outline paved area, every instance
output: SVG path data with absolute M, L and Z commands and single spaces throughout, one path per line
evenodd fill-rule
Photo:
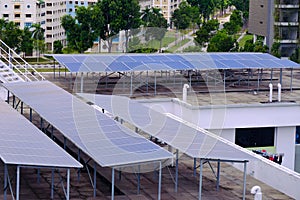
M 197 171 L 197 175 L 193 177 L 193 160 L 185 155 L 181 155 L 179 161 L 179 185 L 177 194 L 174 190 L 174 179 L 175 171 L 174 167 L 166 167 L 163 169 L 162 182 L 162 191 L 161 195 L 162 199 L 198 199 L 199 169 Z M 203 191 L 203 199 L 225 199 L 242 199 L 243 173 L 237 170 L 226 163 L 221 163 L 220 191 L 216 191 L 216 179 L 208 164 L 204 164 Z M 115 199 L 130 199 L 134 200 L 153 199 L 157 199 L 158 185 L 158 180 L 157 173 L 150 172 L 141 174 L 141 188 L 139 194 L 137 190 L 137 176 L 133 173 L 122 173 L 120 180 L 117 172 L 115 179 L 116 180 Z M 91 199 L 110 199 L 111 191 L 111 169 L 98 167 L 97 184 L 97 197 L 93 198 L 93 190 L 89 179 L 87 170 L 82 170 L 80 174 L 80 182 L 77 178 L 77 170 L 71 170 L 71 199 L 76 200 Z M 51 174 L 49 169 L 41 169 L 41 175 L 38 182 L 36 169 L 21 169 L 21 199 L 50 199 L 50 176 Z M 267 91 L 259 91 L 255 94 L 251 91 L 235 92 L 226 93 L 226 103 L 239 103 L 243 102 L 250 103 L 264 101 L 268 100 Z M 289 197 L 258 181 L 247 175 L 247 182 L 246 199 L 253 199 L 253 195 L 250 194 L 250 190 L 254 185 L 258 185 L 262 187 L 263 199 L 269 200 L 274 199 L 290 199 Z M 214 94 L 210 94 L 206 92 L 199 92 L 196 96 L 197 102 L 189 96 L 189 102 L 196 104 L 211 104 L 211 95 L 216 95 L 216 99 L 220 99 L 219 103 L 224 101 L 223 94 L 219 92 Z M 60 86 L 70 91 L 74 85 L 70 80 L 63 77 L 54 79 L 52 73 L 45 76 Z M 63 191 L 60 182 L 60 177 L 56 171 L 55 180 L 55 194 L 54 199 L 64 199 Z M 299 99 L 298 90 L 283 92 L 283 100 L 291 100 L 295 98 Z M 12 183 L 12 188 L 15 189 L 15 168 L 10 166 L 9 170 Z M 1 162 L 0 167 L 0 187 L 3 187 L 3 165 Z M 68 142 L 67 144 L 69 152 L 77 152 L 76 147 Z M 63 141 L 62 135 L 58 131 L 54 131 L 57 141 Z M 34 122 L 38 127 L 39 123 L 39 116 L 34 114 Z M 168 94 L 154 97 L 168 97 L 173 96 Z M 87 157 L 83 155 L 81 160 L 88 161 Z M 295 78 L 295 88 L 300 82 Z M 60 174 L 65 178 L 65 173 L 61 170 Z M 216 169 L 216 163 L 211 163 L 214 169 Z M 153 98 L 154 96 L 148 94 L 147 98 Z M 4 196 L 0 193 L 0 200 Z M 110 93 L 107 87 L 105 92 Z M 89 79 L 89 81 L 93 80 L 91 75 Z M 95 76 L 95 80 L 100 77 Z M 8 199 L 12 199 L 9 195 Z

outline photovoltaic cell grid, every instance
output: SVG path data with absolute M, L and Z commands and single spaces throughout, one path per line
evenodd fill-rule
M 183 123 L 145 106 L 126 97 L 89 94 L 79 94 L 80 96 L 106 110 L 114 115 L 119 117 L 130 123 L 151 135 L 165 142 L 194 158 L 228 159 L 229 160 L 247 160 L 255 158 L 245 150 L 238 146 L 213 134 L 206 131 L 200 131 Z
M 26 118 L 20 114 L 9 105 L 4 102 L 0 102 L 0 156 L 4 163 L 9 164 L 13 164 L 35 166 L 60 167 L 69 168 L 80 168 L 83 166 L 73 158 L 30 122 Z
M 100 165 L 104 167 L 109 166 L 118 166 L 153 161 L 158 161 L 172 158 L 172 154 L 128 129 L 99 111 L 93 108 L 64 90 L 47 81 L 40 82 L 28 82 L 19 84 L 15 83 L 3 84 L 6 88 L 34 110 L 43 118 L 51 124 L 80 149 L 94 160 Z
M 155 71 L 164 70 L 168 71 L 181 70 L 196 70 L 219 69 L 247 69 L 278 68 L 299 68 L 300 65 L 289 60 L 280 59 L 269 54 L 265 53 L 189 53 L 187 54 L 90 54 L 86 55 L 82 54 L 71 54 L 67 55 L 61 54 L 51 54 L 60 64 L 68 68 L 70 72 L 107 72 L 130 71 Z

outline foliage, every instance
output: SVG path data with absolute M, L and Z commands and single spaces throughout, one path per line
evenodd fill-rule
M 241 28 L 243 24 L 241 13 L 240 11 L 236 10 L 235 9 L 232 13 L 232 15 L 230 17 L 230 21 L 225 23 L 224 24 L 224 30 L 230 35 L 236 34 Z
M 280 43 L 278 42 L 274 42 L 271 48 L 271 54 L 279 58 L 281 57 L 280 48 Z
M 290 60 L 291 60 L 295 62 L 300 63 L 300 49 L 298 48 L 297 48 L 294 53 L 290 56 Z
M 22 30 L 20 30 L 18 26 L 13 22 L 12 21 L 8 22 L 7 21 L 3 21 L 1 22 L 0 22 L 1 34 L 0 36 L 3 41 L 11 48 L 18 52 L 20 51 L 20 48 L 22 40 Z
M 184 49 L 183 48 L 183 52 L 201 52 L 202 51 L 200 46 L 190 46 Z
M 62 48 L 63 50 L 63 46 L 61 42 L 62 41 L 57 41 L 59 40 L 55 41 L 54 42 L 54 49 L 53 53 L 56 54 L 62 54 L 63 53 Z
M 235 6 L 236 9 L 242 12 L 243 19 L 246 20 L 248 19 L 249 15 L 249 0 L 230 0 L 229 3 L 231 5 Z
M 32 55 L 33 49 L 33 40 L 31 36 L 32 35 L 28 27 L 25 27 L 23 31 L 22 32 L 21 38 L 22 42 L 21 41 L 20 51 L 23 52 L 24 52 L 24 58 L 27 55 Z
M 206 22 L 203 23 L 203 24 L 196 33 L 195 42 L 196 40 L 197 44 L 202 45 L 207 42 L 209 41 L 209 40 L 212 36 L 214 31 L 218 30 L 219 26 L 219 24 L 218 20 L 217 20 L 213 19 L 215 20 L 210 20 Z
M 41 27 L 41 24 L 32 24 L 31 29 L 33 29 L 32 32 L 33 44 L 33 48 L 37 51 L 35 52 L 39 55 L 37 56 L 40 57 L 40 53 L 44 52 L 45 50 L 44 34 L 45 30 Z
M 228 52 L 235 47 L 236 40 L 231 36 L 227 35 L 226 32 L 222 31 L 218 31 L 218 33 L 214 36 L 212 37 L 208 46 L 207 52 Z
M 160 42 L 160 50 L 162 47 L 162 40 L 166 34 L 168 25 L 166 20 L 161 12 L 161 10 L 157 8 L 150 8 L 152 9 L 147 9 L 142 12 L 142 20 L 145 27 L 147 27 L 145 31 L 145 39 L 148 41 L 154 39 L 159 40 Z
M 215 10 L 218 6 L 221 0 L 188 0 L 187 1 L 191 6 L 195 6 L 198 7 L 200 15 L 200 19 L 203 19 L 203 21 L 209 20 L 211 15 L 213 14 Z
M 174 11 L 171 21 L 173 22 L 175 27 L 178 29 L 187 29 L 190 25 L 194 25 L 193 26 L 198 23 L 199 23 L 199 14 L 200 16 L 199 10 L 197 7 L 191 6 L 184 1 L 185 2 L 180 3 L 179 8 Z

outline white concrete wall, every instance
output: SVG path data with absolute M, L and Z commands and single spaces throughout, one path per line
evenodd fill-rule
M 284 153 L 284 155 L 282 165 L 292 170 L 294 170 L 295 162 L 295 139 L 296 127 L 294 126 L 291 126 L 287 127 L 278 127 L 275 132 L 275 144 L 277 153 Z
M 210 129 L 207 131 L 214 133 L 219 136 L 233 143 L 235 143 L 235 129 Z

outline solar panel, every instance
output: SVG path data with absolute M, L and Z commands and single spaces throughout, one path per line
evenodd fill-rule
M 299 68 L 300 65 L 291 61 L 283 60 L 266 53 L 186 53 L 182 54 L 120 54 L 80 55 L 63 55 L 55 54 L 51 55 L 60 63 L 68 68 L 72 72 L 104 72 L 108 71 L 112 72 L 123 71 L 148 71 L 173 70 L 208 69 L 212 68 L 225 69 L 245 69 L 254 68 L 253 62 L 258 63 L 259 68 Z M 173 66 L 169 63 L 179 63 Z M 244 60 L 238 64 L 237 60 Z M 199 62 L 204 62 L 204 65 L 200 65 Z M 181 65 L 180 63 L 184 63 L 186 65 Z M 210 65 L 214 63 L 216 65 Z
M 83 166 L 73 158 L 36 127 L 20 114 L 10 106 L 6 103 L 0 101 L 0 156 L 4 163 L 9 164 L 16 164 L 23 165 L 38 166 L 76 168 L 80 168 Z
M 82 97 L 90 101 L 103 108 L 115 116 L 118 116 L 151 135 L 156 137 L 192 157 L 197 158 L 227 159 L 230 160 L 244 160 L 251 159 L 254 157 L 240 147 L 213 134 L 201 129 L 196 129 L 182 122 L 176 120 L 161 113 L 155 111 L 139 103 L 125 97 L 101 95 L 89 94 L 78 94 Z
M 34 110 L 44 119 L 54 126 L 57 129 L 68 139 L 93 159 L 100 165 L 104 167 L 109 166 L 117 166 L 138 163 L 148 161 L 158 161 L 170 159 L 174 156 L 167 151 L 154 144 L 145 138 L 122 126 L 117 122 L 65 91 L 53 84 L 47 81 L 40 82 L 28 82 L 20 84 L 13 83 L 3 84 L 6 88 Z M 113 135 L 128 141 L 124 144 L 118 142 L 117 138 L 112 139 Z M 64 102 L 58 101 L 56 98 L 57 95 L 65 98 Z M 44 88 L 44 92 L 39 90 Z M 39 92 L 34 91 L 38 89 Z M 143 152 L 141 149 L 145 149 Z

